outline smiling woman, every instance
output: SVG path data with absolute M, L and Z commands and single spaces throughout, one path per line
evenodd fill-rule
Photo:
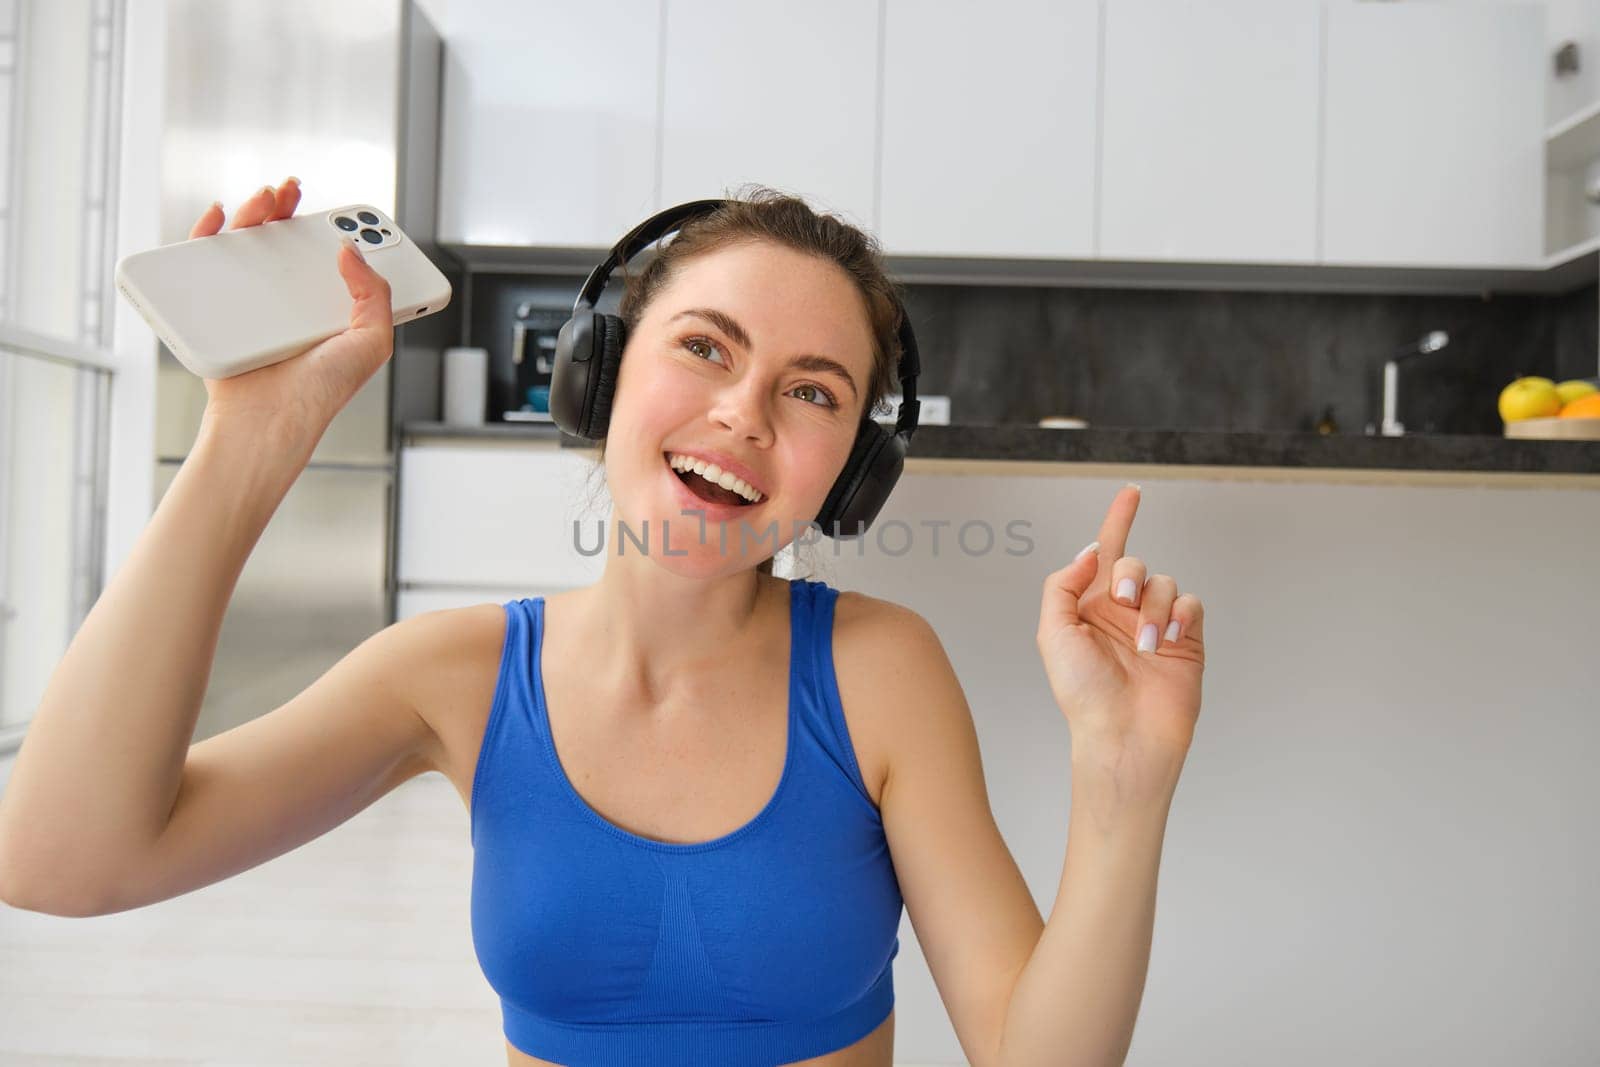
M 683 373 L 709 383 L 719 376 L 750 383 L 766 372 L 778 395 L 815 410 L 788 416 L 812 434 L 821 429 L 851 432 L 860 421 L 880 409 L 892 383 L 899 353 L 900 291 L 883 268 L 880 250 L 873 237 L 835 218 L 815 212 L 802 200 L 765 187 L 749 185 L 714 211 L 684 223 L 671 240 L 662 244 L 643 272 L 630 276 L 625 257 L 618 265 L 626 284 L 619 308 L 631 349 L 656 347 L 663 359 L 679 361 Z M 718 303 L 714 295 L 705 303 L 662 301 L 663 293 L 730 292 L 679 285 L 689 271 L 705 277 L 769 272 L 790 279 L 821 276 L 812 302 L 796 301 L 797 321 L 817 335 L 837 337 L 834 349 L 778 348 L 771 324 L 783 310 L 767 305 L 741 315 Z M 763 478 L 735 458 L 686 443 L 672 452 L 701 464 L 667 462 L 693 498 L 688 507 L 715 505 L 748 509 L 737 518 L 754 521 L 754 511 L 773 495 Z M 819 446 L 809 465 L 830 482 L 845 457 Z M 730 476 L 759 491 L 754 503 L 731 483 Z M 597 470 L 604 471 L 608 437 L 598 442 Z M 771 555 L 755 565 L 761 574 L 772 574 Z M 734 517 L 733 513 L 705 511 L 708 522 Z M 640 360 L 623 360 L 623 374 L 630 377 Z M 853 306 L 859 313 L 839 315 Z
M 638 529 L 697 508 L 705 526 L 774 528 L 774 542 L 729 554 L 720 543 L 608 555 L 601 580 L 581 589 L 411 616 L 371 636 L 292 701 L 236 728 L 190 745 L 224 607 L 252 548 L 338 410 L 393 350 L 391 295 L 381 275 L 347 252 L 337 262 L 351 299 L 351 328 L 300 356 L 211 387 L 201 435 L 134 550 L 90 613 L 55 672 L 0 804 L 0 901 L 60 915 L 105 915 L 168 899 L 260 864 L 317 837 L 419 773 L 443 772 L 467 804 L 472 848 L 471 935 L 486 977 L 500 998 L 508 1062 L 522 1067 L 734 1064 L 887 1067 L 892 1062 L 898 927 L 905 912 L 967 1056 L 974 1064 L 1121 1061 L 1148 963 L 1159 835 L 1198 711 L 1203 648 L 1200 601 L 1124 553 L 1138 490 L 1120 492 L 1094 546 L 1046 579 L 1037 638 L 1053 693 L 1073 732 L 1073 842 L 1048 930 L 989 810 L 972 715 L 934 629 L 914 611 L 864 594 L 769 573 L 783 533 L 812 520 L 838 537 L 863 534 L 895 483 L 915 419 L 916 345 L 870 238 L 787 197 L 760 192 L 689 221 L 627 290 L 621 318 L 598 316 L 583 295 L 558 350 L 552 399 L 577 397 L 585 436 L 601 437 L 616 519 Z M 263 189 L 235 215 L 234 229 L 292 216 L 300 192 L 293 181 Z M 894 436 L 869 421 L 894 366 L 904 395 Z M 194 237 L 216 234 L 224 220 L 215 208 L 195 223 Z M 582 370 L 564 374 L 587 327 Z
M 505 604 L 497 692 L 486 722 L 462 731 L 480 744 L 464 753 L 474 846 L 473 935 L 486 976 L 501 999 L 510 1061 L 522 1067 L 581 1062 L 600 1064 L 802 1063 L 823 1067 L 886 1067 L 892 1061 L 895 960 L 903 901 L 880 810 L 887 779 L 883 746 L 855 703 L 847 717 L 838 692 L 861 677 L 849 660 L 834 669 L 834 644 L 861 647 L 861 604 L 821 582 L 772 578 L 772 555 L 811 521 L 838 537 L 864 532 L 894 484 L 915 420 L 916 343 L 870 237 L 789 197 L 758 189 L 746 200 L 689 202 L 643 221 L 588 278 L 557 344 L 551 410 L 562 430 L 599 441 L 618 548 L 595 586 Z M 675 228 L 677 235 L 625 289 L 621 316 L 599 315 L 593 305 L 612 270 Z M 905 396 L 895 436 L 871 423 L 870 414 L 896 370 Z M 719 536 L 693 543 L 694 515 Z M 749 552 L 743 535 L 754 526 L 760 538 Z

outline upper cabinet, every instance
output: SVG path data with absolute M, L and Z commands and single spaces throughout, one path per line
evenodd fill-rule
M 1328 263 L 1488 266 L 1533 264 L 1542 260 L 1544 193 L 1543 159 L 1545 66 L 1542 7 L 1518 4 L 1330 3 L 1326 10 L 1327 43 L 1323 193 L 1323 257 Z
M 1086 258 L 1093 255 L 1095 153 L 1099 28 L 1099 0 L 993 0 L 984 4 L 886 0 L 884 57 L 880 236 L 890 253 L 965 256 Z
M 874 190 L 880 26 L 879 4 L 848 0 L 812 0 L 805 4 L 750 3 L 745 0 L 666 0 L 662 113 L 661 198 L 663 206 L 697 198 L 721 196 L 750 181 L 802 195 L 816 207 L 836 212 L 875 231 Z M 588 81 L 610 76 L 611 62 L 598 70 L 591 60 Z M 586 32 L 583 38 L 604 43 L 604 33 Z M 573 7 L 586 15 L 594 5 Z
M 974 263 L 930 264 L 928 273 L 1062 267 L 1105 282 L 1183 276 L 1227 284 L 1242 271 L 1302 268 L 1298 281 L 1316 283 L 1320 266 L 1366 268 L 1379 285 L 1416 267 L 1449 272 L 1543 270 L 1546 220 L 1544 8 L 1526 2 L 1398 3 L 1309 0 L 823 0 L 801 5 L 719 0 L 618 0 L 602 5 L 527 5 L 509 0 L 454 0 L 446 69 L 440 216 L 442 238 L 451 244 L 605 248 L 648 214 L 679 201 L 724 195 L 750 182 L 793 192 L 876 233 L 887 253 Z M 1574 166 L 1552 207 L 1553 248 L 1591 236 Z
M 440 240 L 464 244 L 609 247 L 622 233 L 655 209 L 661 0 L 617 0 L 604 4 L 527 4 L 510 0 L 469 0 L 447 42 L 440 168 Z
M 1106 6 L 1099 255 L 1110 259 L 1286 262 L 1309 263 L 1316 260 L 1320 8 L 1313 0 L 1214 0 L 1205 4 L 1155 0 L 1115 0 Z

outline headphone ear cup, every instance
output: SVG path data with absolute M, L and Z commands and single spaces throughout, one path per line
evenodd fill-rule
M 588 422 L 589 400 L 597 374 L 595 335 L 597 314 L 590 308 L 578 308 L 559 331 L 554 351 L 549 406 L 552 419 L 561 430 L 569 434 L 583 436 Z
M 605 436 L 626 328 L 618 317 L 596 313 L 591 309 L 579 309 L 559 331 L 553 363 L 550 399 L 552 421 L 564 432 L 593 440 Z
M 622 319 L 614 315 L 596 314 L 595 319 L 595 338 L 596 354 L 591 393 L 587 405 L 588 419 L 584 436 L 593 439 L 606 437 L 626 336 L 626 327 Z
M 886 502 L 903 469 L 905 446 L 903 440 L 874 422 L 862 428 L 840 475 L 832 487 L 816 520 L 825 535 L 839 539 L 856 536 L 865 532 Z

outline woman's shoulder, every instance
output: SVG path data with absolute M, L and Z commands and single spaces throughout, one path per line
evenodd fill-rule
M 444 771 L 462 736 L 469 735 L 476 724 L 468 721 L 492 702 L 508 627 L 506 605 L 492 602 L 460 607 L 437 609 L 414 615 L 400 623 L 413 631 L 411 652 L 397 668 L 403 676 L 394 681 L 403 688 L 417 714 L 428 724 L 440 746 L 434 769 Z
M 937 665 L 946 658 L 944 649 L 932 624 L 917 611 L 905 605 L 857 591 L 840 590 L 836 600 L 834 615 L 833 650 L 837 671 L 856 671 L 874 687 L 888 686 L 896 675 L 903 671 L 918 671 Z
M 505 605 L 498 603 L 482 603 L 468 606 L 434 609 L 410 616 L 395 625 L 409 629 L 416 635 L 412 645 L 414 654 L 407 670 L 419 683 L 438 678 L 440 672 L 450 670 L 455 665 L 468 665 L 488 657 L 499 658 L 507 626 Z
M 843 641 L 895 644 L 920 634 L 933 634 L 933 628 L 922 615 L 910 607 L 860 591 L 841 589 L 820 582 L 836 594 L 834 610 L 834 630 L 836 644 Z

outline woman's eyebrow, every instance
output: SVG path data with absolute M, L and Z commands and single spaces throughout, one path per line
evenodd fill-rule
M 748 334 L 736 320 L 722 310 L 706 307 L 684 309 L 669 319 L 669 323 L 686 316 L 693 316 L 707 320 L 727 335 L 742 348 L 749 349 L 751 344 Z M 848 369 L 838 361 L 826 356 L 805 353 L 791 360 L 791 366 L 816 373 L 830 373 L 838 376 L 849 386 L 853 398 L 858 395 L 858 388 Z

